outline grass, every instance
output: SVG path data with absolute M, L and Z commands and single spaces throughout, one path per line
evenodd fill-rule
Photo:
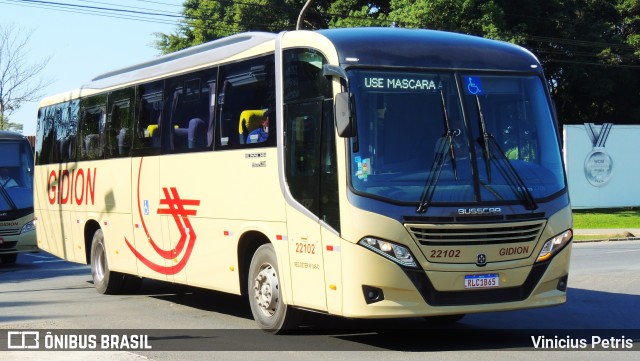
M 640 208 L 616 208 L 614 209 L 604 209 L 574 210 L 573 213 L 574 229 L 623 228 L 640 228 Z

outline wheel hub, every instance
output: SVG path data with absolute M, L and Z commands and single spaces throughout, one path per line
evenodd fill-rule
M 101 281 L 104 277 L 105 269 L 105 256 L 102 248 L 98 247 L 96 254 L 95 265 L 94 270 L 97 281 Z
M 279 299 L 279 284 L 276 272 L 273 266 L 267 264 L 262 266 L 260 271 L 255 278 L 254 285 L 255 298 L 260 309 L 266 316 L 272 316 L 277 310 Z

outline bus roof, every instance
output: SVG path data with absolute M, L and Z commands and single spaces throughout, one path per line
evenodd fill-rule
M 26 141 L 27 139 L 24 135 L 15 132 L 9 131 L 0 130 L 0 140 L 17 140 Z
M 247 32 L 223 38 L 162 56 L 152 60 L 106 73 L 93 78 L 91 82 L 83 86 L 83 88 L 100 89 L 156 77 L 188 69 L 193 69 L 225 59 L 229 58 L 262 44 L 275 40 L 276 34 L 261 32 Z
M 203 67 L 225 59 L 231 58 L 243 52 L 275 40 L 276 34 L 261 32 L 247 32 L 230 36 L 172 53 L 141 63 L 105 73 L 97 76 L 80 88 L 48 97 L 39 102 L 41 107 L 66 101 L 80 97 L 94 94 L 110 88 L 131 84 Z
M 467 35 L 433 30 L 390 28 L 374 28 L 350 28 L 319 30 L 315 32 L 329 39 L 335 46 L 342 66 L 346 68 L 353 66 L 395 66 L 423 68 L 528 71 L 542 72 L 540 64 L 534 55 L 527 50 L 514 44 Z M 199 68 L 225 60 L 270 42 L 275 42 L 277 34 L 262 32 L 248 32 L 234 35 L 159 57 L 155 59 L 99 75 L 80 88 L 43 99 L 39 106 L 45 106 L 96 93 L 111 88 L 144 81 Z M 263 48 L 273 50 L 274 45 Z
M 317 31 L 332 42 L 336 47 L 341 65 L 345 67 L 354 66 L 393 66 L 400 65 L 404 67 L 454 69 L 498 70 L 517 71 L 541 71 L 540 63 L 532 53 L 521 47 L 510 43 L 462 34 L 432 30 L 393 28 L 353 28 L 349 29 L 331 29 Z

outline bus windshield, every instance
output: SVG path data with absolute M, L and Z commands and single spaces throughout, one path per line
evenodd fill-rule
M 19 210 L 28 209 L 33 207 L 33 160 L 30 146 L 27 141 L 11 140 L 0 140 L 0 168 L 0 212 L 14 211 Z
M 522 203 L 530 209 L 536 208 L 534 201 L 551 196 L 566 188 L 558 141 L 542 79 L 535 75 L 500 75 L 358 70 L 350 70 L 350 90 L 354 95 L 358 135 L 351 140 L 351 183 L 354 190 L 360 194 L 399 203 L 435 204 L 493 202 Z

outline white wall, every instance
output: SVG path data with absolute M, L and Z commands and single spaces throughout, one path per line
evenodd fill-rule
M 603 147 L 594 149 L 588 126 L 584 125 L 564 125 L 564 154 L 568 180 L 569 192 L 573 209 L 640 206 L 640 125 L 612 125 Z M 592 126 L 596 138 L 604 127 L 602 125 Z M 597 154 L 593 155 L 594 150 Z

